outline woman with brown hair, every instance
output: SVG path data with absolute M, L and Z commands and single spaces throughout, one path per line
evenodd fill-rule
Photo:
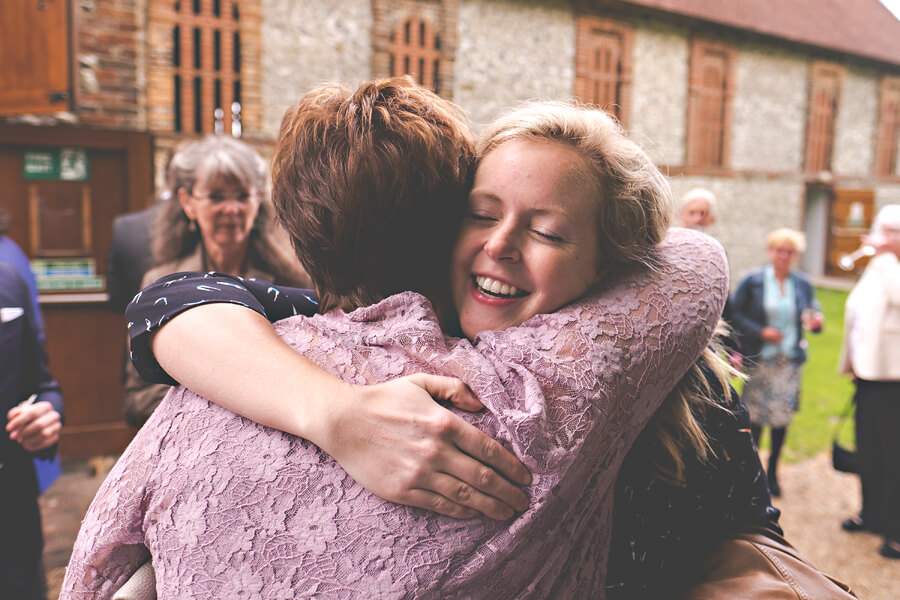
M 552 117 L 534 139 L 507 139 L 482 157 L 468 211 L 465 202 L 473 166 L 470 136 L 444 140 L 462 120 L 447 102 L 402 80 L 364 84 L 356 93 L 332 88 L 315 90 L 286 115 L 273 163 L 275 203 L 303 201 L 289 228 L 300 258 L 312 272 L 321 297 L 340 309 L 278 323 L 278 328 L 313 362 L 349 379 L 332 387 L 294 362 L 303 358 L 290 348 L 261 351 L 243 339 L 236 353 L 220 343 L 219 328 L 204 329 L 205 342 L 180 346 L 178 353 L 213 359 L 216 376 L 262 421 L 308 425 L 349 408 L 344 423 L 366 418 L 372 396 L 387 392 L 397 416 L 413 430 L 424 423 L 401 403 L 418 381 L 447 382 L 421 373 L 461 377 L 487 406 L 486 412 L 442 418 L 442 424 L 466 418 L 522 456 L 535 475 L 527 492 L 485 509 L 504 519 L 503 504 L 527 510 L 511 524 L 479 517 L 465 523 L 433 513 L 388 503 L 366 492 L 330 457 L 307 442 L 247 422 L 182 390 L 161 405 L 105 482 L 85 521 L 69 570 L 66 591 L 103 596 L 151 551 L 161 596 L 227 595 L 238 583 L 287 595 L 566 597 L 602 596 L 616 470 L 633 439 L 707 342 L 724 301 L 726 275 L 720 248 L 709 238 L 683 230 L 666 236 L 671 198 L 663 177 L 645 154 L 603 113 L 574 107 L 544 107 Z M 418 488 L 417 503 L 451 511 L 441 498 L 457 505 L 476 490 L 456 485 L 448 474 L 471 471 L 482 490 L 492 473 L 471 458 L 436 465 L 436 494 Z M 404 283 L 395 272 L 354 289 L 343 287 L 340 272 L 348 257 L 360 255 L 355 234 L 364 226 L 378 229 L 367 259 L 413 275 Z M 445 307 L 462 294 L 473 304 L 460 312 L 459 326 L 473 341 L 444 337 L 428 300 Z M 446 290 L 449 247 L 437 247 L 433 239 L 450 239 L 459 230 L 453 268 L 468 275 L 453 279 L 453 296 L 427 298 L 401 289 Z M 369 445 L 428 442 L 428 424 L 402 440 L 390 428 L 370 429 Z M 334 422 L 316 442 L 340 455 L 350 430 Z M 180 306 L 174 277 L 158 297 L 142 296 L 135 305 Z M 493 312 L 526 322 L 504 330 L 477 332 L 482 318 Z M 212 276 L 199 292 L 209 298 L 238 280 Z M 342 241 L 327 247 L 302 241 L 319 232 L 332 233 Z M 599 226 L 634 223 L 600 241 Z M 134 324 L 145 334 L 155 332 L 159 319 L 154 317 Z M 309 401 L 306 412 L 288 400 L 296 392 Z M 357 211 L 340 209 L 369 195 Z M 494 441 L 485 454 L 499 456 L 501 444 Z M 377 303 L 356 309 L 352 298 Z M 284 296 L 266 287 L 262 296 Z M 461 393 L 463 382 L 445 387 Z M 591 289 L 585 299 L 563 307 Z

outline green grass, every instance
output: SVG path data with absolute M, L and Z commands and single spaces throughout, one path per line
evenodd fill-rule
M 800 400 L 800 408 L 788 430 L 786 446 L 783 452 L 783 459 L 792 462 L 810 457 L 826 450 L 830 451 L 830 445 L 837 421 L 854 389 L 849 377 L 838 374 L 837 367 L 843 333 L 843 313 L 847 292 L 817 288 L 816 293 L 825 313 L 825 326 L 821 334 L 806 334 L 809 344 L 807 361 L 804 366 Z M 853 421 L 851 417 L 841 427 L 840 441 L 853 446 Z M 763 447 L 768 447 L 768 436 L 766 431 L 763 435 Z

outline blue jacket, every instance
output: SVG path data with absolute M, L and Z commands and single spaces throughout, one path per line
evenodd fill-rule
M 764 306 L 763 269 L 760 268 L 751 272 L 740 281 L 731 299 L 732 325 L 738 335 L 738 341 L 743 355 L 751 360 L 756 358 L 762 350 L 763 344 L 761 337 L 761 330 L 768 325 Z M 806 361 L 806 342 L 803 338 L 804 332 L 800 318 L 802 310 L 806 308 L 821 309 L 815 298 L 813 286 L 805 276 L 792 271 L 789 276 L 793 282 L 796 299 L 796 326 L 799 332 L 796 356 L 799 365 Z

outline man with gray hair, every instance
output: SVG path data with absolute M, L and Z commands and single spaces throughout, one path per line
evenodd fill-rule
M 717 211 L 716 198 L 712 192 L 703 188 L 693 188 L 684 195 L 679 201 L 678 216 L 683 227 L 703 231 L 717 220 Z

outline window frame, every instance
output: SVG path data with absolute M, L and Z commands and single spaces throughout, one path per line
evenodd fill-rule
M 600 106 L 605 110 L 615 116 L 622 125 L 627 127 L 630 116 L 633 70 L 634 27 L 628 23 L 611 19 L 586 15 L 577 17 L 576 29 L 575 78 L 573 89 L 573 95 L 582 101 Z M 595 68 L 591 63 L 597 49 L 602 45 L 597 34 L 617 37 L 619 58 L 614 80 L 615 91 L 611 100 L 601 103 L 590 90 L 598 85 L 603 85 L 605 77 L 595 77 L 601 71 Z M 609 77 L 605 83 L 613 81 L 613 77 Z M 610 104 L 614 107 L 611 111 Z
M 735 46 L 724 41 L 696 36 L 691 38 L 689 65 L 686 134 L 686 152 L 685 163 L 688 168 L 707 170 L 725 170 L 730 168 L 730 144 L 731 140 L 733 104 L 736 86 L 735 68 L 737 57 L 737 50 Z M 719 56 L 723 62 L 722 83 L 714 89 L 705 84 L 704 75 L 708 63 L 706 56 Z M 721 93 L 717 100 L 720 106 L 716 122 L 706 116 L 708 101 L 704 100 L 704 95 L 709 97 L 711 89 Z M 708 132 L 710 122 L 713 126 L 713 130 Z
M 844 71 L 843 67 L 834 63 L 823 61 L 813 61 L 810 66 L 809 75 L 809 84 L 803 171 L 809 173 L 833 171 L 834 148 L 836 137 L 837 118 L 839 113 Z M 820 123 L 823 114 L 818 108 L 819 93 L 832 93 L 830 118 L 827 123 Z
M 876 175 L 887 177 L 894 177 L 898 175 L 897 165 L 900 142 L 900 76 L 885 76 L 881 81 L 879 93 L 879 105 L 876 146 L 874 161 L 874 171 Z M 893 102 L 893 114 L 888 114 L 889 102 Z

